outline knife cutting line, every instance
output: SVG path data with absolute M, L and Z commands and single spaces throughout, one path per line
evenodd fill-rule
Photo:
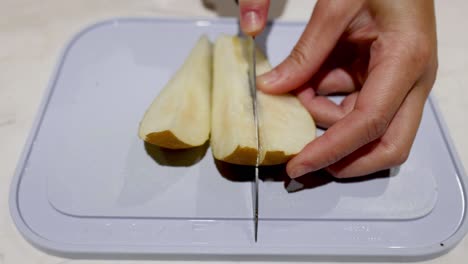
M 261 150 L 258 115 L 257 106 L 256 72 L 256 53 L 255 38 L 252 36 L 247 36 L 247 45 L 248 71 L 250 94 L 252 99 L 253 113 L 254 119 L 256 144 L 257 148 L 257 153 L 255 165 L 255 178 L 254 182 L 252 186 L 253 211 L 254 221 L 254 239 L 257 243 L 258 233 L 258 215 L 259 179 L 259 170 Z M 235 0 L 236 4 L 239 5 L 238 1 Z
M 248 44 L 249 58 L 249 72 L 250 91 L 252 100 L 254 121 L 255 129 L 255 134 L 257 150 L 257 154 L 255 166 L 255 178 L 253 186 L 253 191 L 254 225 L 254 236 L 255 242 L 257 242 L 258 234 L 258 196 L 259 192 L 258 188 L 259 184 L 259 169 L 258 167 L 260 164 L 261 146 L 260 141 L 259 124 L 258 115 L 257 100 L 256 77 L 256 50 L 255 41 L 254 37 L 250 36 L 251 37 L 247 37 Z

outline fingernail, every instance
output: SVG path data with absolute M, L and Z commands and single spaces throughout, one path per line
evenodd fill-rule
M 279 74 L 277 70 L 273 70 L 269 72 L 261 75 L 257 77 L 257 82 L 259 82 L 262 87 L 268 90 L 270 88 L 269 86 L 276 82 L 279 78 Z
M 309 168 L 305 167 L 299 167 L 293 170 L 289 173 L 288 172 L 289 177 L 293 179 L 302 176 L 307 173 L 311 171 Z
M 286 187 L 287 192 L 295 192 L 302 189 L 303 187 L 304 189 L 304 184 L 301 183 L 293 179 L 289 183 Z
M 249 11 L 243 14 L 244 30 L 248 32 L 256 32 L 260 30 L 261 24 L 260 18 L 257 12 L 255 11 Z

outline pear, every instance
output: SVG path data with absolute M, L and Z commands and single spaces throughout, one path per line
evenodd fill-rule
M 248 61 L 246 56 L 247 42 L 239 37 L 222 35 L 216 41 L 214 49 L 213 81 L 211 127 L 211 147 L 213 154 L 216 159 L 230 163 L 242 165 L 255 165 L 259 154 L 260 165 L 272 165 L 285 163 L 300 151 L 304 146 L 315 138 L 316 132 L 316 127 L 313 119 L 296 97 L 290 94 L 272 95 L 257 91 L 257 107 L 259 130 L 260 151 L 257 149 L 256 132 L 253 110 L 252 98 L 250 94 L 248 75 Z M 263 53 L 257 49 L 256 70 L 258 75 L 270 70 L 271 66 Z
M 209 139 L 210 127 L 212 67 L 212 58 L 213 46 L 206 36 L 202 36 L 191 51 L 183 64 L 177 71 L 150 105 L 140 123 L 139 132 L 139 137 L 148 143 L 162 147 L 172 149 L 184 149 L 203 145 Z

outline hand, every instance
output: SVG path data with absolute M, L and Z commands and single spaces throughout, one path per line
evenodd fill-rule
M 310 143 L 295 157 L 287 165 L 287 173 L 293 178 L 324 168 L 338 178 L 365 175 L 402 164 L 407 159 L 421 119 L 424 105 L 435 80 L 437 69 L 437 46 L 433 0 L 395 0 L 391 1 L 373 0 L 318 0 L 307 26 L 301 37 L 288 58 L 272 70 L 257 79 L 257 86 L 262 90 L 269 93 L 284 93 L 293 91 L 315 119 L 318 125 L 328 129 L 324 134 Z M 325 95 L 342 93 L 347 95 L 342 103 L 338 105 L 329 100 Z
M 241 29 L 245 34 L 254 36 L 259 34 L 265 27 L 268 16 L 268 12 L 270 0 L 238 0 L 239 5 L 240 15 L 239 14 Z

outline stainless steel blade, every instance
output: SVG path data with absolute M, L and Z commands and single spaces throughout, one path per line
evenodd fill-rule
M 256 77 L 256 52 L 255 41 L 254 37 L 249 36 L 247 39 L 247 50 L 248 66 L 249 84 L 252 101 L 255 130 L 255 135 L 257 146 L 257 155 L 255 167 L 255 179 L 252 185 L 253 216 L 254 220 L 254 237 L 256 243 L 258 234 L 258 214 L 259 208 L 258 204 L 259 190 L 258 188 L 259 184 L 259 172 L 260 156 L 261 148 L 259 130 L 257 100 Z
M 253 184 L 254 192 L 253 198 L 254 208 L 254 238 L 255 242 L 257 242 L 258 236 L 258 196 L 259 192 L 258 188 L 259 184 L 259 170 L 258 166 L 255 166 L 255 180 Z

